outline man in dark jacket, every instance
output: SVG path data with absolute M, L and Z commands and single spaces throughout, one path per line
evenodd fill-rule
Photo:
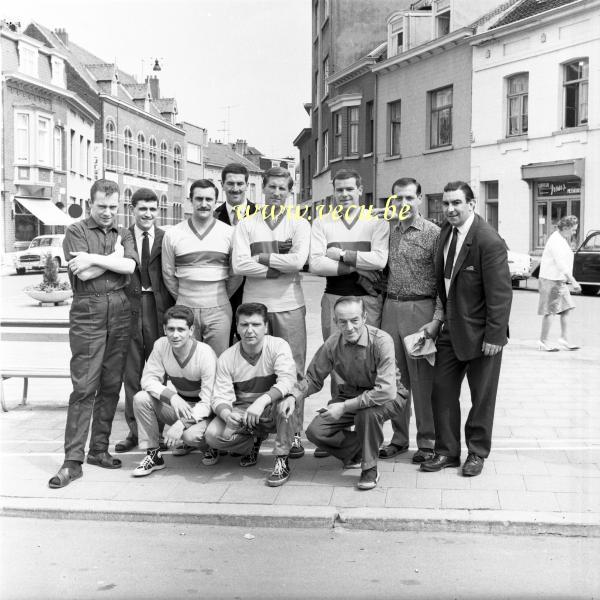
M 437 343 L 437 358 L 434 373 L 432 402 L 435 430 L 435 454 L 432 459 L 421 464 L 421 471 L 431 472 L 460 465 L 461 439 L 460 392 L 462 382 L 466 374 L 471 393 L 471 407 L 465 425 L 465 436 L 468 454 L 462 470 L 463 476 L 475 476 L 481 473 L 484 461 L 490 453 L 495 404 L 503 349 L 508 340 L 508 326 L 512 297 L 512 289 L 506 246 L 496 231 L 474 212 L 475 200 L 472 190 L 464 181 L 449 182 L 444 189 L 442 204 L 447 221 L 441 230 L 435 264 L 438 294 L 444 307 L 445 318 Z
M 149 188 L 140 188 L 132 195 L 131 202 L 135 222 L 129 229 L 134 239 L 140 263 L 135 269 L 126 290 L 131 306 L 131 336 L 124 376 L 125 398 L 125 418 L 130 430 L 126 438 L 115 445 L 115 451 L 119 453 L 130 451 L 138 445 L 137 427 L 133 410 L 133 396 L 141 390 L 140 381 L 145 363 L 151 353 L 154 343 L 162 334 L 162 323 L 163 313 L 175 303 L 163 282 L 161 259 L 162 240 L 165 232 L 155 225 L 158 209 L 158 196 Z

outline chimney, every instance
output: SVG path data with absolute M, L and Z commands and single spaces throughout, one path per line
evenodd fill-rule
M 149 82 L 150 90 L 152 99 L 155 100 L 160 99 L 160 95 L 159 80 L 157 76 L 148 76 L 146 79 L 147 82 Z
M 244 156 L 247 154 L 248 145 L 246 140 L 238 139 L 237 138 L 235 145 L 235 152 L 241 155 Z
M 68 35 L 66 29 L 62 28 L 58 28 L 60 29 L 55 29 L 55 33 L 56 35 L 67 48 L 68 46 Z

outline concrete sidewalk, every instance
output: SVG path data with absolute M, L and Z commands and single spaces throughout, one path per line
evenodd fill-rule
M 343 471 L 336 458 L 314 459 L 312 445 L 305 441 L 306 457 L 290 462 L 293 475 L 281 488 L 268 488 L 263 481 L 272 468 L 272 440 L 264 443 L 257 467 L 243 469 L 229 455 L 212 467 L 203 466 L 198 451 L 182 458 L 165 453 L 167 468 L 141 480 L 130 476 L 144 454 L 139 451 L 120 456 L 125 466 L 117 471 L 84 465 L 84 477 L 61 490 L 49 490 L 47 482 L 61 464 L 67 400 L 71 388 L 68 380 L 31 380 L 28 407 L 17 407 L 22 381 L 6 380 L 7 404 L 15 409 L 0 415 L 0 514 L 8 515 L 136 521 L 165 521 L 252 526 L 331 527 L 338 523 L 354 528 L 556 534 L 600 536 L 600 346 L 587 346 L 576 352 L 539 353 L 533 339 L 518 339 L 526 325 L 510 322 L 514 337 L 505 352 L 497 404 L 492 452 L 480 477 L 464 479 L 457 468 L 437 473 L 422 473 L 409 461 L 413 451 L 388 461 L 380 461 L 381 478 L 377 488 L 363 493 L 355 488 L 360 471 Z M 42 364 L 63 364 L 68 358 L 68 344 L 42 343 L 35 348 L 36 359 Z M 31 361 L 32 344 L 5 343 L 2 352 L 13 360 Z M 314 311 L 308 315 L 309 357 L 320 343 L 318 319 Z M 534 314 L 527 303 L 536 301 L 529 293 L 516 294 L 515 316 Z M 324 392 L 306 401 L 305 425 L 328 399 Z M 306 278 L 305 289 L 309 306 L 318 306 L 319 280 Z M 126 435 L 121 403 L 111 435 L 113 443 Z M 470 405 L 469 393 L 465 385 L 462 401 L 465 416 Z M 386 424 L 386 439 L 391 438 L 390 424 Z M 414 421 L 410 429 L 414 440 Z

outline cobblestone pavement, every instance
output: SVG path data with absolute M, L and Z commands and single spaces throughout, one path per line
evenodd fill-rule
M 70 511 L 135 518 L 138 514 L 229 523 L 263 519 L 265 524 L 307 525 L 341 519 L 358 527 L 389 528 L 531 531 L 600 535 L 600 358 L 598 298 L 578 298 L 574 322 L 574 338 L 584 346 L 577 352 L 542 353 L 535 348 L 540 318 L 536 315 L 537 294 L 519 290 L 515 295 L 511 323 L 511 341 L 505 351 L 497 403 L 492 452 L 480 477 L 464 478 L 456 468 L 437 473 L 422 473 L 410 461 L 411 452 L 380 463 L 381 477 L 378 488 L 364 493 L 354 488 L 360 471 L 342 471 L 336 458 L 314 459 L 312 445 L 305 441 L 306 456 L 291 462 L 292 476 L 287 484 L 279 488 L 269 488 L 263 483 L 272 466 L 272 441 L 263 444 L 257 468 L 243 469 L 229 455 L 212 467 L 203 467 L 200 452 L 177 458 L 166 453 L 167 469 L 140 480 L 129 476 L 143 454 L 139 451 L 123 455 L 123 469 L 111 471 L 85 465 L 83 478 L 61 490 L 49 490 L 47 480 L 61 465 L 65 412 L 70 386 L 69 380 L 31 380 L 29 393 L 30 405 L 16 408 L 22 387 L 19 380 L 5 381 L 6 402 L 14 409 L 0 416 L 0 447 L 1 501 L 5 514 L 33 514 L 37 511 Z M 42 364 L 65 364 L 69 355 L 67 343 L 37 343 L 3 343 L 3 356 L 12 362 L 37 360 Z M 68 307 L 34 307 L 18 303 L 12 277 L 2 302 L 2 316 L 35 316 L 39 318 L 66 318 Z M 318 308 L 323 282 L 314 276 L 305 276 L 310 357 L 321 341 Z M 327 398 L 325 391 L 306 401 L 305 426 Z M 125 426 L 121 402 L 111 436 L 113 443 L 125 435 Z M 466 416 L 469 405 L 469 391 L 465 384 L 461 401 Z M 386 424 L 386 439 L 391 436 L 390 424 Z

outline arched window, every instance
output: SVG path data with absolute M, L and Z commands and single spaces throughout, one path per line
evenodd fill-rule
M 175 143 L 173 153 L 174 151 L 174 181 L 179 184 L 182 180 L 182 152 L 181 147 Z
M 126 127 L 124 131 L 124 169 L 127 173 L 133 171 L 133 151 L 132 132 L 130 128 Z
M 168 214 L 168 203 L 167 196 L 163 193 L 160 197 L 159 205 L 160 219 L 160 225 L 167 225 L 168 223 L 167 212 Z
M 122 222 L 124 227 L 127 227 L 131 225 L 133 221 L 133 218 L 131 210 L 131 206 L 132 190 L 129 188 L 125 188 L 123 195 L 123 201 Z
M 105 157 L 106 167 L 110 169 L 114 169 L 116 165 L 115 154 L 115 139 L 116 135 L 115 126 L 114 122 L 110 119 L 106 122 L 105 133 Z
M 160 177 L 162 180 L 166 180 L 168 171 L 167 166 L 167 157 L 168 147 L 166 141 L 162 139 L 160 146 Z
M 152 136 L 149 141 L 149 156 L 150 178 L 157 178 L 157 143 L 156 139 Z
M 139 132 L 137 138 L 138 147 L 137 152 L 137 158 L 138 162 L 137 166 L 138 174 L 140 175 L 144 175 L 146 170 L 145 159 L 145 143 L 146 143 L 144 134 L 141 132 Z

